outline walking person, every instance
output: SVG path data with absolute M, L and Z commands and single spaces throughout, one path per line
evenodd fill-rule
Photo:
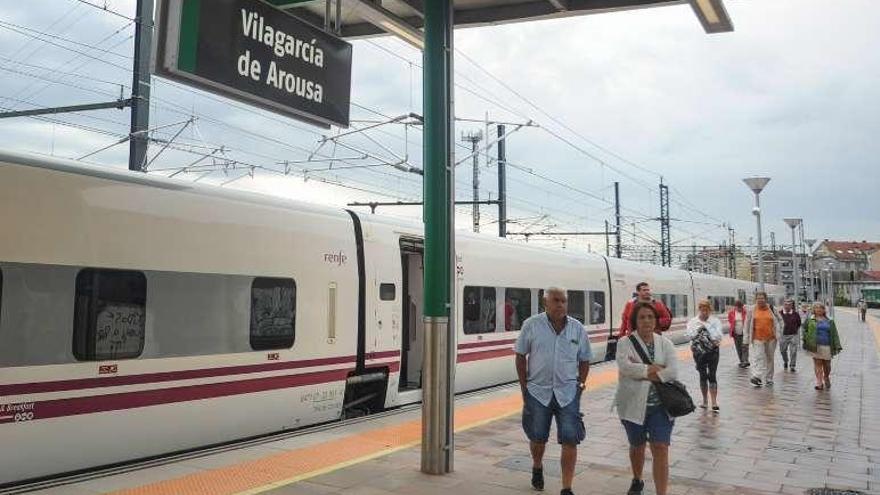
M 781 328 L 781 321 L 767 301 L 766 292 L 758 291 L 755 297 L 756 304 L 747 317 L 744 334 L 745 343 L 751 347 L 750 354 L 754 357 L 755 365 L 752 369 L 752 377 L 750 381 L 755 387 L 772 386 L 775 369 L 775 353 Z
M 653 461 L 652 470 L 657 495 L 667 495 L 669 472 L 669 448 L 674 421 L 663 407 L 653 383 L 677 380 L 676 352 L 672 342 L 664 336 L 656 333 L 659 317 L 657 310 L 653 304 L 641 301 L 634 304 L 631 314 L 630 328 L 634 328 L 633 337 L 619 340 L 616 358 L 619 374 L 619 380 L 614 403 L 626 432 L 629 444 L 629 454 L 633 479 L 627 495 L 642 495 L 644 487 L 643 474 L 646 442 L 650 444 Z M 646 365 L 633 345 L 640 345 L 654 364 Z
M 666 331 L 670 328 L 672 320 L 672 316 L 670 311 L 662 301 L 653 298 L 650 286 L 647 282 L 639 282 L 636 287 L 635 297 L 626 303 L 621 318 L 621 327 L 617 337 L 621 339 L 635 330 L 630 323 L 630 317 L 635 304 L 639 302 L 643 302 L 648 303 L 654 306 L 658 314 L 658 324 L 656 328 L 656 333 L 661 333 Z
M 867 307 L 867 303 L 864 299 L 860 299 L 857 305 L 860 317 L 860 322 L 865 322 L 866 320 Z
M 743 303 L 741 300 L 735 300 L 735 306 L 727 314 L 728 319 L 730 336 L 734 339 L 734 343 L 739 363 L 739 368 L 747 368 L 750 366 L 749 357 L 749 349 L 748 345 L 744 343 L 744 328 L 747 317 L 747 312 Z
M 533 462 L 531 484 L 535 490 L 544 490 L 543 460 L 546 444 L 549 439 L 551 420 L 555 418 L 558 442 L 562 445 L 561 461 L 562 481 L 561 495 L 573 495 L 571 491 L 577 457 L 577 445 L 584 440 L 586 434 L 580 409 L 580 401 L 589 371 L 592 354 L 588 336 L 582 324 L 567 314 L 567 292 L 557 286 L 544 290 L 544 311 L 525 320 L 515 345 L 516 369 L 523 398 L 522 426 L 530 444 L 530 450 Z
M 813 314 L 806 324 L 803 336 L 803 348 L 812 354 L 816 379 L 815 390 L 827 389 L 831 387 L 830 375 L 832 358 L 842 350 L 839 335 L 834 320 L 827 317 L 825 305 L 817 301 L 813 306 Z
M 790 299 L 785 301 L 781 316 L 783 323 L 783 332 L 780 341 L 780 352 L 783 358 L 784 370 L 795 372 L 798 350 L 800 343 L 800 329 L 802 324 L 802 320 L 793 300 Z
M 719 346 L 723 338 L 722 324 L 719 319 L 711 314 L 711 303 L 707 300 L 700 300 L 698 305 L 699 314 L 688 322 L 684 336 L 691 341 L 691 349 L 696 368 L 699 374 L 700 386 L 703 401 L 700 407 L 704 409 L 708 407 L 707 394 L 711 399 L 712 411 L 716 413 L 720 411 L 717 401 L 717 390 L 718 386 L 716 374 L 720 356 Z

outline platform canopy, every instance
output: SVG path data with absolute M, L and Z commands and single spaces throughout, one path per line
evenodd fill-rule
M 733 26 L 722 0 L 454 0 L 454 21 L 456 27 L 464 27 L 492 25 L 533 20 L 570 17 L 590 14 L 655 7 L 690 4 L 706 33 L 733 32 Z M 423 45 L 424 4 L 427 0 L 267 0 L 270 3 L 317 26 L 333 27 L 343 38 L 358 38 L 389 34 L 395 35 L 421 49 Z

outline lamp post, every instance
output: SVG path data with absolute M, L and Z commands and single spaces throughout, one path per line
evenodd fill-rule
M 792 238 L 792 262 L 793 268 L 794 298 L 796 303 L 800 294 L 800 281 L 799 268 L 797 258 L 797 247 L 795 231 L 798 226 L 802 224 L 802 219 L 798 218 L 787 218 L 783 221 L 791 228 Z
M 809 251 L 807 254 L 807 265 L 806 267 L 808 275 L 809 287 L 810 292 L 809 297 L 811 300 L 815 298 L 815 283 L 813 269 L 813 265 L 812 261 L 813 259 L 812 246 L 816 243 L 816 239 L 805 239 L 804 241 Z
M 834 281 L 833 274 L 835 266 L 834 263 L 829 261 L 827 264 L 827 275 L 828 299 L 829 313 L 832 318 L 834 316 L 835 298 Z
M 755 206 L 752 213 L 756 216 L 757 226 L 758 256 L 758 276 L 759 290 L 764 291 L 765 287 L 763 254 L 761 218 L 760 205 L 760 193 L 771 179 L 767 177 L 753 177 L 743 179 L 743 181 L 753 192 L 755 196 Z

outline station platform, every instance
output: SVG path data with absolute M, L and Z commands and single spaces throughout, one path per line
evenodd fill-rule
M 672 442 L 670 494 L 803 494 L 816 487 L 880 494 L 880 312 L 873 312 L 867 323 L 859 322 L 854 310 L 838 308 L 836 312 L 844 350 L 833 362 L 831 391 L 814 391 L 812 359 L 801 351 L 796 372 L 782 371 L 778 354 L 775 386 L 755 390 L 748 382 L 748 371 L 737 367 L 735 353 L 726 338 L 718 373 L 720 414 L 700 410 L 676 421 Z M 246 494 L 299 495 L 328 494 L 367 495 L 417 494 L 496 495 L 531 493 L 529 448 L 520 426 L 521 399 L 516 384 L 460 398 L 456 402 L 455 472 L 441 477 L 420 474 L 420 410 L 416 408 L 362 419 L 356 422 L 255 445 L 158 464 L 154 466 L 34 492 L 46 495 L 93 495 L 101 492 L 122 495 Z M 583 400 L 587 438 L 580 446 L 574 490 L 575 494 L 626 494 L 631 479 L 625 433 L 611 406 L 618 374 L 614 364 L 594 365 Z M 559 445 L 550 443 L 545 457 L 546 493 L 559 493 Z M 698 397 L 697 376 L 687 347 L 680 347 L 681 378 Z M 647 493 L 653 493 L 649 460 L 645 470 Z

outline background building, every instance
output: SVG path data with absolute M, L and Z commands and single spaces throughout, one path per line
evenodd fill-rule
M 863 297 L 863 290 L 870 286 L 877 286 L 880 281 L 880 243 L 863 241 L 839 241 L 824 239 L 811 254 L 817 283 L 821 274 L 830 274 L 833 281 L 833 291 L 836 304 L 850 305 Z

